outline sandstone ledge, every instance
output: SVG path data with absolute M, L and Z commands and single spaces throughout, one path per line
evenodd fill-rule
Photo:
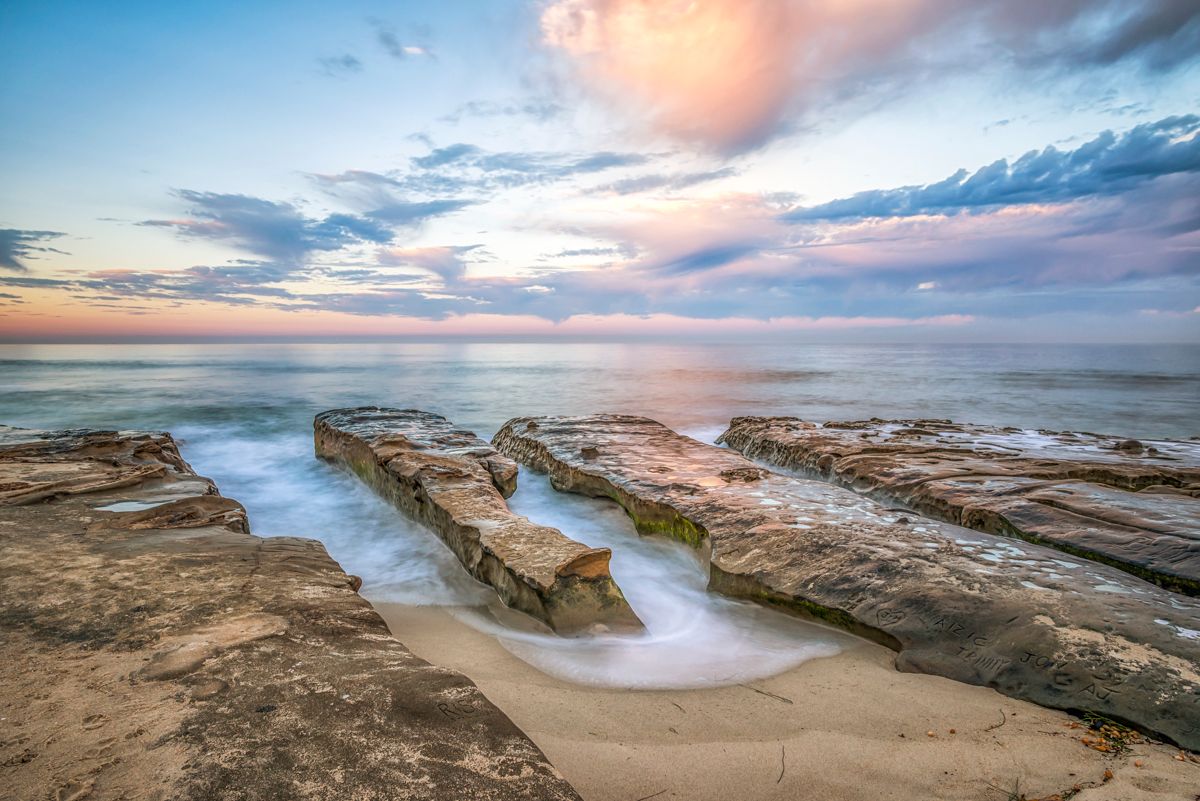
M 556 529 L 535 524 L 509 510 L 504 498 L 516 490 L 517 464 L 468 431 L 457 429 L 443 417 L 423 411 L 365 407 L 326 411 L 314 421 L 315 450 L 320 457 L 347 466 L 377 492 L 412 517 L 428 526 L 446 543 L 473 577 L 494 587 L 504 603 L 543 622 L 559 633 L 573 633 L 600 625 L 616 629 L 637 629 L 641 625 L 609 573 L 610 549 L 591 548 L 570 539 Z
M 1120 568 L 1163 587 L 1193 595 L 1200 594 L 1200 442 L 1144 442 L 1090 434 L 994 428 L 931 420 L 833 422 L 820 425 L 788 417 L 738 417 L 719 440 L 748 456 L 841 484 L 885 502 L 902 504 L 923 514 L 985 532 L 1020 538 Z
M 169 799 L 578 799 L 532 742 L 462 674 L 429 665 L 392 638 L 378 614 L 354 591 L 358 581 L 344 573 L 316 540 L 255 537 L 247 533 L 244 509 L 186 466 L 168 434 L 87 431 L 43 432 L 0 428 L 0 651 L 0 717 L 5 718 L 0 749 L 0 796 L 19 799 L 114 798 Z
M 1107 566 L 1072 563 L 1055 550 L 888 511 L 873 501 L 829 484 L 771 473 L 730 450 L 701 444 L 642 417 L 598 415 L 567 418 L 518 418 L 505 424 L 493 441 L 500 451 L 549 474 L 555 488 L 616 499 L 642 532 L 669 535 L 710 551 L 710 588 L 818 618 L 883 642 L 898 651 L 897 666 L 904 670 L 938 674 L 1059 709 L 1093 712 L 1126 722 L 1195 750 L 1200 744 L 1200 643 L 1194 630 L 1200 607 L 1194 600 L 1161 589 Z

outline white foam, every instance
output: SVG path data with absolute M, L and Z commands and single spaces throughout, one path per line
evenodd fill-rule
M 689 688 L 732 684 L 769 677 L 814 658 L 837 654 L 842 635 L 752 604 L 739 602 L 706 591 L 706 569 L 690 547 L 661 538 L 640 538 L 623 512 L 611 502 L 554 492 L 544 476 L 521 470 L 518 493 L 510 500 L 514 510 L 584 543 L 613 548 L 612 572 L 647 629 L 635 638 L 606 635 L 566 638 L 523 631 L 502 625 L 485 608 L 496 601 L 495 591 L 471 578 L 447 547 L 432 532 L 409 520 L 349 474 L 313 457 L 311 438 L 301 434 L 252 438 L 242 430 L 184 430 L 186 458 L 198 471 L 213 478 L 228 496 L 237 498 L 247 506 L 253 532 L 261 536 L 305 536 L 320 539 L 346 571 L 363 577 L 363 595 L 373 601 L 449 607 L 463 621 L 498 638 L 505 648 L 542 671 L 562 679 L 596 687 Z
M 427 529 L 410 520 L 362 484 L 357 478 L 314 457 L 311 438 L 300 433 L 251 439 L 240 431 L 206 430 L 197 436 L 185 428 L 185 457 L 201 473 L 214 479 L 225 495 L 239 499 L 247 509 L 253 533 L 262 536 L 299 536 L 319 539 L 346 571 L 364 579 L 363 595 L 371 600 L 416 605 L 480 605 L 495 596 L 493 591 L 471 578 L 444 544 Z
M 639 537 L 625 514 L 613 502 L 555 493 L 545 477 L 523 470 L 509 506 L 539 523 L 557 527 L 568 536 L 593 547 L 612 548 L 611 572 L 631 605 L 647 627 L 644 634 L 633 636 L 604 635 L 570 639 L 502 628 L 479 612 L 459 613 L 459 618 L 498 637 L 506 649 L 539 669 L 561 679 L 594 686 L 650 688 L 698 688 L 756 680 L 780 673 L 811 659 L 837 654 L 843 635 L 753 604 L 736 601 L 706 591 L 706 567 L 688 546 L 658 537 Z

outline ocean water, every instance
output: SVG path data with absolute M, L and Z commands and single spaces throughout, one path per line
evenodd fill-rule
M 648 628 L 638 637 L 597 636 L 567 639 L 537 633 L 496 611 L 495 594 L 470 578 L 433 534 L 406 520 L 352 478 L 312 457 L 312 416 L 331 407 L 374 404 L 436 411 L 488 439 L 509 417 L 525 414 L 633 413 L 647 415 L 700 439 L 712 441 L 734 414 L 790 414 L 817 420 L 881 417 L 938 417 L 978 423 L 1090 431 L 1144 439 L 1200 436 L 1200 346 L 890 346 L 514 343 L 448 343 L 392 344 L 0 346 L 0 423 L 38 428 L 89 427 L 168 430 L 180 438 L 185 459 L 247 507 L 255 534 L 317 537 L 348 571 L 364 577 L 364 594 L 373 600 L 449 607 L 465 622 L 497 637 L 508 650 L 549 674 L 582 684 L 625 687 L 695 687 L 751 681 L 837 651 L 844 637 L 774 612 L 705 592 L 706 568 L 685 545 L 638 537 L 620 510 L 607 501 L 557 494 L 543 477 L 523 470 L 512 504 L 517 511 L 585 543 L 613 548 L 612 572 Z

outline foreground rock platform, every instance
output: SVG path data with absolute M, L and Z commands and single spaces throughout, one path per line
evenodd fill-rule
M 873 501 L 827 483 L 772 473 L 737 453 L 686 438 L 649 419 L 615 415 L 519 418 L 506 423 L 492 441 L 501 452 L 548 474 L 554 488 L 617 500 L 630 515 L 640 532 L 674 537 L 710 552 L 710 589 L 816 618 L 879 641 L 898 651 L 897 666 L 902 670 L 938 674 L 1055 708 L 1101 714 L 1196 750 L 1200 742 L 1200 604 L 1109 567 L 1066 558 L 1058 551 L 891 511 Z
M 817 424 L 789 417 L 738 417 L 719 440 L 750 457 L 832 481 L 888 503 L 900 504 L 926 515 L 982 531 L 1049 545 L 1073 555 L 1109 564 L 1170 589 L 1192 595 L 1200 594 L 1200 442 L 1139 441 L 1098 435 L 964 425 L 942 420 L 876 420 Z
M 319 457 L 346 466 L 394 505 L 433 530 L 446 543 L 473 577 L 494 587 L 505 604 L 538 619 L 560 633 L 569 634 L 602 626 L 609 629 L 632 630 L 642 626 L 609 573 L 610 549 L 589 547 L 568 538 L 556 529 L 537 525 L 510 511 L 504 499 L 516 490 L 517 465 L 474 434 L 457 428 L 441 416 L 423 411 L 365 407 L 327 411 L 317 416 L 314 423 L 315 448 Z
M 462 674 L 429 665 L 392 638 L 380 616 L 354 591 L 359 582 L 342 571 L 317 540 L 255 537 L 248 533 L 245 510 L 188 467 L 167 434 L 101 431 L 41 432 L 0 427 L 0 759 L 0 797 L 18 799 L 204 799 L 575 799 L 579 798 L 527 737 Z

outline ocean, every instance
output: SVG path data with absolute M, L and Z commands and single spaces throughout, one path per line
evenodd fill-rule
M 1088 431 L 1143 439 L 1200 437 L 1200 345 L 1112 346 L 693 344 L 427 342 L 352 344 L 0 345 L 0 424 L 39 428 L 86 427 L 167 430 L 176 436 L 187 461 L 247 507 L 254 533 L 319 538 L 347 571 L 364 577 L 363 594 L 373 601 L 448 607 L 465 622 L 496 636 L 510 651 L 551 675 L 586 685 L 628 687 L 699 687 L 755 680 L 840 649 L 846 637 L 809 623 L 705 592 L 706 568 L 684 545 L 638 537 L 621 511 L 608 501 L 559 495 L 543 477 L 523 471 L 512 507 L 587 544 L 613 548 L 613 574 L 648 627 L 640 638 L 603 636 L 566 640 L 528 630 L 495 611 L 494 593 L 470 578 L 435 536 L 403 518 L 348 475 L 313 458 L 312 417 L 324 409 L 368 404 L 433 410 L 488 439 L 508 419 L 516 415 L 616 412 L 650 416 L 678 430 L 711 443 L 733 415 L 789 414 L 815 420 L 908 417 L 946 418 L 977 423 Z

